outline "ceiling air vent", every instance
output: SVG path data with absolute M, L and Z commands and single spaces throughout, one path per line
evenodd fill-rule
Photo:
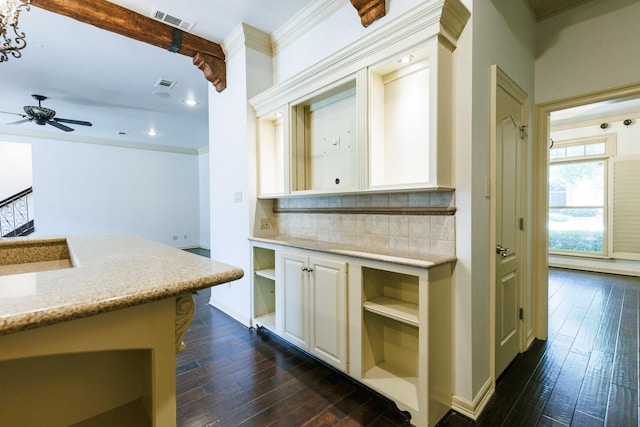
M 151 16 L 154 19 L 162 22 L 185 31 L 190 31 L 194 27 L 195 23 L 188 22 L 180 18 L 178 18 L 160 10 L 153 8 Z
M 160 77 L 154 86 L 155 87 L 157 87 L 162 88 L 168 90 L 172 89 L 175 86 L 176 82 L 161 78 Z

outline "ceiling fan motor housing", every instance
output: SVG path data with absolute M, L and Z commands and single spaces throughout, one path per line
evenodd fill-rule
M 28 115 L 33 117 L 36 123 L 40 125 L 44 125 L 55 116 L 56 112 L 53 110 L 48 108 L 37 106 L 25 106 L 24 110 Z

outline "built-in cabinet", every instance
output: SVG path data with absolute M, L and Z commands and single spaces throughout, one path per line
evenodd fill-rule
M 310 67 L 299 75 L 275 85 L 250 100 L 257 114 L 258 196 L 264 198 L 301 194 L 325 194 L 416 189 L 453 188 L 452 146 L 453 50 L 470 14 L 459 0 L 427 1 L 410 13 L 372 31 L 346 48 Z
M 362 265 L 352 277 L 362 284 L 361 316 L 361 352 L 360 381 L 395 401 L 399 407 L 412 413 L 412 425 L 435 425 L 451 407 L 451 264 L 446 264 L 426 269 L 380 263 Z
M 347 296 L 346 279 L 347 263 L 343 261 L 333 260 L 322 257 L 310 256 L 303 252 L 283 252 L 278 255 L 281 259 L 282 273 L 280 277 L 282 285 L 280 294 L 282 311 L 282 336 L 295 345 L 307 351 L 328 363 L 346 372 L 347 368 Z
M 435 425 L 451 407 L 451 283 L 452 265 L 447 263 L 425 268 L 308 250 L 253 240 L 253 324 L 267 328 L 281 337 L 395 401 L 399 408 L 412 413 L 412 424 L 419 426 Z

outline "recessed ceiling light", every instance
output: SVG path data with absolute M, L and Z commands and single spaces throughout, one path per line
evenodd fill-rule
M 171 96 L 170 93 L 169 93 L 165 91 L 153 91 L 152 94 L 159 97 L 163 98 L 167 98 Z
M 194 99 L 184 99 L 183 102 L 184 103 L 189 106 L 194 106 L 198 104 L 198 101 Z
M 408 55 L 404 57 L 403 57 L 397 61 L 402 64 L 406 64 L 412 61 L 413 60 L 413 56 L 412 55 Z
M 155 129 L 151 128 L 150 130 L 149 128 L 148 135 L 151 136 L 155 136 L 157 135 Z

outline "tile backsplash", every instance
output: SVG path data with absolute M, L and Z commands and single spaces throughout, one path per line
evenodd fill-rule
M 340 244 L 365 251 L 393 251 L 410 252 L 418 256 L 429 254 L 455 255 L 455 202 L 454 191 L 446 192 L 422 192 L 358 195 L 286 198 L 278 199 L 274 205 L 274 227 L 277 234 L 294 238 L 308 239 Z

